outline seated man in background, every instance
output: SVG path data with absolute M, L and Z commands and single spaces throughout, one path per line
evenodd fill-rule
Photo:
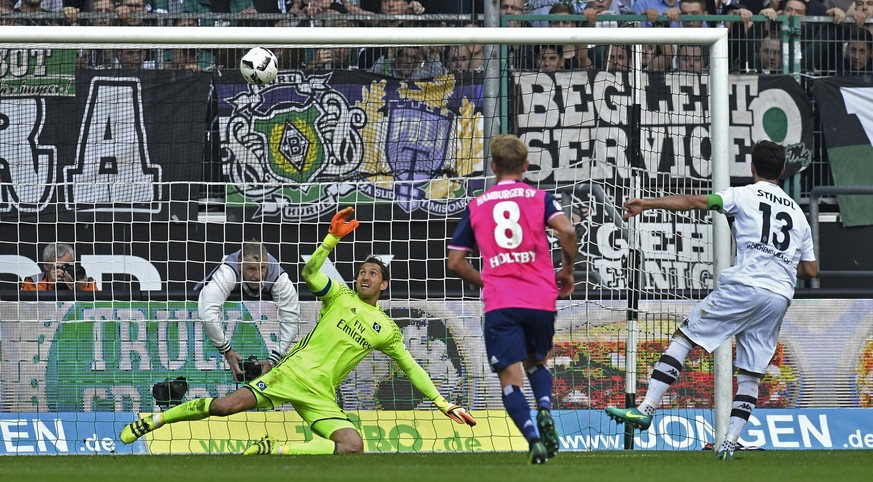
M 243 299 L 272 299 L 277 305 L 280 328 L 279 339 L 268 360 L 261 362 L 261 371 L 265 373 L 278 363 L 281 358 L 287 354 L 298 332 L 299 314 L 298 293 L 288 275 L 280 265 L 277 259 L 270 255 L 261 243 L 254 241 L 245 241 L 240 250 L 227 255 L 221 264 L 210 273 L 205 280 L 194 287 L 194 291 L 199 291 L 198 306 L 199 317 L 203 324 L 204 331 L 229 364 L 234 380 L 243 381 L 242 357 L 232 348 L 229 338 L 225 334 L 222 327 L 222 308 L 232 293 L 240 294 Z
M 26 277 L 19 288 L 23 291 L 43 291 L 66 290 L 97 291 L 96 281 L 89 277 L 82 266 L 75 263 L 75 251 L 71 245 L 65 243 L 47 244 L 42 253 L 42 272 Z

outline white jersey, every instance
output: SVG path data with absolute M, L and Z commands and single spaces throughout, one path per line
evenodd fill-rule
M 791 299 L 794 294 L 798 265 L 800 261 L 815 261 L 810 225 L 805 215 L 795 201 L 778 186 L 764 180 L 750 185 L 729 188 L 717 194 L 722 198 L 724 214 L 733 219 L 731 229 L 736 243 L 737 253 L 735 265 L 723 271 L 719 278 L 719 284 L 741 284 L 762 288 Z

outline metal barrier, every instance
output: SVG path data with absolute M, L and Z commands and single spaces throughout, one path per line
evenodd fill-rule
M 810 198 L 809 211 L 815 255 L 819 265 L 819 276 L 847 277 L 852 276 L 873 277 L 873 271 L 853 270 L 822 270 L 819 249 L 819 202 L 822 196 L 845 195 L 873 195 L 873 186 L 819 186 L 814 188 L 810 192 Z M 812 288 L 819 288 L 819 278 L 813 278 L 810 283 Z

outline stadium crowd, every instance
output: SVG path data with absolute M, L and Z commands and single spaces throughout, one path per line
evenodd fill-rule
M 637 25 L 650 28 L 707 28 L 720 25 L 730 29 L 731 71 L 767 74 L 773 73 L 842 74 L 861 73 L 873 71 L 873 14 L 873 0 L 528 0 L 500 0 L 499 11 L 505 25 L 523 27 L 613 27 L 619 25 Z M 480 26 L 484 11 L 483 0 L 113 0 L 0 0 L 0 25 L 145 25 L 206 26 L 233 25 L 289 28 L 331 26 L 349 27 L 396 26 Z M 401 78 L 424 79 L 449 71 L 480 72 L 484 67 L 484 48 L 480 44 L 409 49 L 361 48 L 287 49 L 277 52 L 283 69 L 359 69 Z M 178 49 L 171 52 L 80 51 L 80 68 L 176 69 L 209 70 L 237 65 L 241 51 Z M 585 68 L 616 69 L 631 67 L 629 53 L 616 46 L 560 45 L 510 49 L 510 67 L 548 71 Z M 706 49 L 676 45 L 660 45 L 645 49 L 642 68 L 651 71 L 700 71 L 706 68 Z M 554 16 L 555 20 L 521 21 L 523 15 Z M 788 51 L 797 51 L 790 66 L 783 54 Z M 801 17 L 798 29 L 794 28 L 791 17 Z M 716 14 L 711 22 L 704 18 Z M 559 18 L 573 15 L 573 20 Z

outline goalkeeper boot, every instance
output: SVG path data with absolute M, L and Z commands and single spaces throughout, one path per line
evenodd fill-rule
M 125 426 L 120 435 L 121 440 L 126 444 L 131 444 L 139 438 L 157 428 L 157 426 L 153 420 L 152 416 L 147 416 Z
M 245 449 L 242 455 L 274 455 L 278 453 L 278 448 L 279 444 L 277 443 L 276 439 L 269 435 L 265 435 L 259 440 Z
M 547 448 L 548 458 L 553 458 L 557 453 L 559 449 L 559 442 L 554 421 L 551 416 L 550 411 L 546 409 L 539 409 L 537 416 L 537 426 L 543 445 Z
M 531 443 L 529 453 L 529 464 L 544 464 L 549 458 L 548 451 L 542 441 L 537 440 L 537 441 Z
M 717 452 L 715 459 L 715 460 L 720 461 L 728 461 L 732 459 L 732 452 L 731 452 L 727 450 L 724 450 Z
M 605 409 L 605 412 L 608 417 L 620 423 L 625 423 L 642 430 L 647 430 L 651 424 L 653 417 L 652 415 L 646 415 L 642 413 L 636 408 L 627 408 L 623 409 L 619 408 L 610 407 Z

